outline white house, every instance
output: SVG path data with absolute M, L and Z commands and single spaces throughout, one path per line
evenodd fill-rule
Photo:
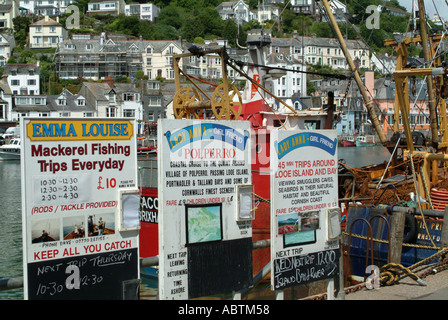
M 240 24 L 244 24 L 250 21 L 250 20 L 257 19 L 257 15 L 250 11 L 248 4 L 241 0 L 237 1 L 229 2 L 223 2 L 215 8 L 218 12 L 223 20 L 231 19 L 235 21 Z
M 113 16 L 117 16 L 120 14 L 125 14 L 125 1 L 123 0 L 93 0 L 88 3 L 88 9 L 86 13 L 89 15 L 97 14 L 104 15 L 110 14 Z
M 143 3 L 145 4 L 140 4 L 140 18 L 141 20 L 145 20 L 154 21 L 158 16 L 160 9 L 158 7 L 151 3 Z
M 371 59 L 372 69 L 372 70 L 377 71 L 383 74 L 393 74 L 396 70 L 397 57 L 390 56 L 386 55 L 373 55 Z
M 57 15 L 65 13 L 67 7 L 71 4 L 77 3 L 77 0 L 20 0 L 20 7 L 25 9 L 32 13 L 40 15 L 51 15 L 49 16 Z
M 12 49 L 16 46 L 16 41 L 15 43 L 14 35 L 11 33 L 0 33 L 0 66 L 3 66 L 6 62 L 11 56 Z
M 45 16 L 45 18 L 38 21 L 32 24 L 30 24 L 29 29 L 30 47 L 31 49 L 38 48 L 56 48 L 59 42 L 68 37 L 68 32 L 59 22 L 59 17 L 56 17 L 56 21 L 48 17 L 50 16 Z
M 7 82 L 6 76 L 3 76 L 0 80 L 0 122 L 6 122 L 13 121 L 12 112 L 12 104 L 13 106 L 12 99 L 12 93 L 9 86 Z
M 143 70 L 145 74 L 149 77 L 149 80 L 156 79 L 156 77 L 160 76 L 166 79 L 174 79 L 173 58 L 173 54 L 179 54 L 183 53 L 180 40 L 173 41 L 167 40 L 153 40 L 148 43 L 145 48 L 143 54 Z
M 282 72 L 283 73 L 275 72 L 278 76 L 267 81 L 267 87 L 269 86 L 274 94 L 281 98 L 296 96 L 305 96 L 307 91 L 306 80 L 306 65 L 292 55 L 290 54 L 272 53 L 266 56 L 265 62 L 265 66 L 291 70 Z M 295 71 L 302 71 L 300 72 L 293 72 Z M 271 75 L 271 72 L 267 73 Z
M 133 3 L 129 4 L 125 4 L 125 15 L 128 16 L 137 16 L 142 20 L 154 21 L 158 16 L 158 14 L 160 10 L 158 7 L 151 3 L 146 3 L 142 4 L 138 3 Z
M 4 69 L 4 74 L 8 76 L 8 84 L 11 90 L 14 95 L 40 95 L 40 72 L 39 61 L 35 64 L 5 64 Z
M 18 94 L 13 97 L 15 102 L 14 106 L 12 110 L 12 117 L 14 121 L 19 121 L 21 117 L 29 116 L 36 117 L 48 117 L 52 116 L 51 111 L 47 104 L 47 96 L 42 95 L 42 96 L 37 95 L 33 96 Z

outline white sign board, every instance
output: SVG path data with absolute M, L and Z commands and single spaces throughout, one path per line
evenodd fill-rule
M 159 299 L 186 299 L 221 292 L 227 292 L 248 287 L 252 279 L 252 211 L 250 136 L 249 122 L 241 121 L 158 120 L 159 213 Z
M 136 280 L 139 276 L 138 237 L 138 228 L 129 228 L 124 233 L 120 226 L 124 220 L 138 220 L 138 201 L 122 205 L 122 194 L 125 190 L 135 196 L 137 186 L 136 131 L 135 119 L 67 118 L 23 118 L 21 122 L 22 134 L 21 154 L 22 174 L 22 205 L 25 299 L 70 299 L 83 298 L 122 299 L 122 281 Z
M 297 131 L 293 130 L 271 132 L 271 252 L 272 273 L 271 281 L 273 290 L 336 276 L 338 271 L 332 267 L 338 264 L 337 254 L 338 242 L 329 239 L 328 226 L 329 209 L 338 207 L 338 175 L 337 152 L 337 134 L 335 130 Z

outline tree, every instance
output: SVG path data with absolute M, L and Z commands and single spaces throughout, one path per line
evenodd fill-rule
M 201 44 L 205 44 L 205 42 L 203 38 L 201 37 L 195 37 L 193 42 L 196 43 Z
M 184 23 L 182 30 L 182 34 L 185 39 L 189 42 L 193 41 L 195 37 L 204 37 L 204 28 L 200 22 L 200 18 L 192 16 L 194 17 L 189 17 Z
M 160 10 L 157 25 L 166 25 L 171 26 L 177 29 L 178 29 L 182 26 L 182 22 L 180 18 L 180 14 L 178 8 L 172 5 L 170 5 Z
M 236 44 L 236 40 L 238 33 L 238 28 L 234 21 L 229 19 L 230 20 L 225 21 L 224 24 L 224 28 L 222 34 L 223 37 L 229 41 L 229 45 L 231 46 L 235 46 Z
M 137 70 L 135 73 L 135 79 L 138 80 L 142 80 L 144 76 L 144 71 L 142 70 Z

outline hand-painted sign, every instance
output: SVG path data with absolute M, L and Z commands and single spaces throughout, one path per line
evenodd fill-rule
M 159 295 L 161 299 L 186 299 L 223 292 L 238 290 L 250 286 L 252 282 L 252 226 L 250 220 L 239 219 L 235 217 L 236 200 L 241 198 L 243 203 L 241 207 L 250 213 L 252 193 L 237 194 L 238 190 L 248 190 L 240 187 L 251 185 L 251 167 L 249 123 L 245 121 L 220 121 L 174 120 L 162 120 L 158 122 L 159 150 L 158 164 L 159 172 L 159 258 Z
M 123 282 L 139 279 L 138 250 L 138 231 L 123 231 L 119 228 L 123 217 L 138 219 L 138 205 L 121 206 L 121 198 L 118 191 L 137 189 L 136 129 L 135 120 L 121 119 L 82 118 L 78 119 L 23 118 L 21 123 L 22 133 L 22 205 L 25 299 L 74 299 L 78 298 L 121 299 L 123 295 Z M 130 200 L 129 196 L 123 194 L 123 199 Z
M 335 130 L 303 131 L 288 130 L 271 132 L 271 234 L 272 288 L 276 290 L 285 287 L 337 276 L 339 268 L 332 270 L 333 260 L 328 264 L 319 260 L 320 254 L 329 250 L 338 250 L 338 242 L 330 240 L 328 236 L 328 209 L 338 207 L 337 168 L 337 145 L 336 134 Z

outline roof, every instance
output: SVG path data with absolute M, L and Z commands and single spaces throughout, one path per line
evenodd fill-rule
M 113 52 L 132 53 L 130 48 L 137 48 L 137 53 L 145 53 L 146 47 L 150 46 L 153 50 L 153 53 L 159 53 L 166 49 L 170 45 L 174 45 L 181 49 L 181 44 L 179 40 L 153 40 L 149 41 L 145 40 L 119 40 L 115 39 L 105 39 L 102 45 L 100 39 L 75 39 L 77 40 L 70 39 L 64 40 L 59 46 L 57 50 L 57 54 L 80 54 L 87 55 L 96 54 L 105 50 L 110 50 L 108 48 L 112 48 Z M 65 48 L 70 44 L 75 45 L 75 50 Z M 91 49 L 86 49 L 88 44 Z
M 96 110 L 85 97 L 79 94 L 74 95 L 68 90 L 64 89 L 62 93 L 58 95 L 47 95 L 47 102 L 53 110 L 57 111 L 88 112 L 95 112 Z M 58 104 L 58 101 L 61 96 L 65 97 L 66 105 L 62 105 Z M 85 100 L 84 105 L 78 105 L 76 101 L 80 98 Z
M 303 47 L 303 44 L 298 40 L 292 37 L 290 38 L 272 38 L 271 47 L 288 47 L 292 46 L 299 47 Z
M 93 82 L 83 82 L 83 86 L 90 90 L 91 94 L 92 93 L 96 100 L 109 101 L 107 100 L 109 99 L 104 96 L 109 93 L 112 89 L 110 87 L 107 83 Z
M 46 18 L 44 18 L 31 24 L 30 26 L 53 26 L 51 25 L 57 26 L 61 26 L 63 25 L 56 21 L 51 18 L 48 17 L 48 19 L 46 22 Z
M 10 12 L 12 5 L 13 4 L 7 4 L 5 5 L 0 5 L 0 13 L 5 13 Z
M 30 70 L 34 70 L 34 71 L 37 76 L 40 72 L 40 68 L 39 65 L 35 64 L 22 64 L 18 63 L 16 64 L 5 64 L 4 67 L 4 73 L 7 75 L 11 75 L 11 70 L 16 70 L 18 75 L 19 74 L 27 74 Z

